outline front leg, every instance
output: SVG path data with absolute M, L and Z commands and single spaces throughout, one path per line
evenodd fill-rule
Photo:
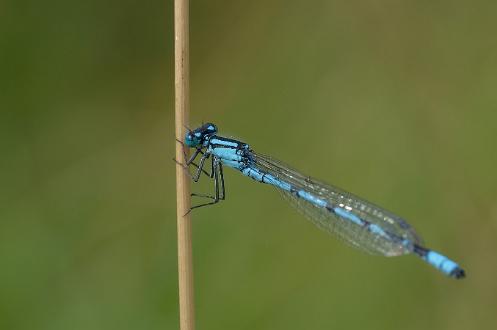
M 210 175 L 204 170 L 203 169 L 205 162 L 205 160 L 209 158 L 210 157 L 210 153 L 206 151 L 205 153 L 202 153 L 202 156 L 199 163 L 198 168 L 196 174 L 191 178 L 196 182 L 198 182 L 199 179 L 202 172 L 202 171 L 207 175 L 209 175 L 212 179 L 212 171 Z
M 173 162 L 174 161 L 185 169 L 190 177 L 193 178 L 192 174 L 188 171 L 190 165 L 192 165 L 203 173 L 208 177 L 212 177 L 212 173 L 210 174 L 206 171 L 205 170 L 200 168 L 194 161 L 199 154 L 205 155 L 204 154 L 203 150 L 202 152 L 202 147 L 197 148 L 190 158 L 188 158 L 185 150 L 184 143 L 176 138 L 176 141 L 180 143 L 182 146 L 183 151 L 183 155 L 186 165 L 180 162 L 175 158 L 173 158 Z

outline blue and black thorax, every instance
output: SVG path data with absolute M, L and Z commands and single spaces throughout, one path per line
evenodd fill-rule
M 225 165 L 242 171 L 245 168 L 251 165 L 252 161 L 251 152 L 249 145 L 240 141 L 216 135 L 213 135 L 208 138 L 207 152 L 212 154 L 216 158 L 220 160 Z

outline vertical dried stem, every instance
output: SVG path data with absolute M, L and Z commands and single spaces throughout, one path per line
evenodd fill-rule
M 185 215 L 190 207 L 190 182 L 189 178 L 181 166 L 176 166 L 176 172 L 177 194 L 177 220 L 179 296 L 180 330 L 194 330 L 195 325 L 194 318 L 194 300 L 193 277 L 192 249 L 191 232 L 191 220 L 189 215 Z M 185 135 L 185 128 L 188 124 L 189 118 L 189 7 L 189 0 L 175 0 L 174 4 L 175 8 L 174 12 L 175 28 L 175 130 L 176 138 L 182 140 Z M 183 152 L 181 143 L 176 143 L 176 159 L 183 159 Z

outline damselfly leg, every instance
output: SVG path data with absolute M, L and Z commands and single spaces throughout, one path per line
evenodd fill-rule
M 221 200 L 225 200 L 225 188 L 223 172 L 222 164 L 220 162 L 218 158 L 213 157 L 212 162 L 211 160 L 212 167 L 211 171 L 213 176 L 214 182 L 214 196 L 212 196 L 201 194 L 192 193 L 191 196 L 208 198 L 213 200 L 210 202 L 197 205 L 191 207 L 187 214 L 192 210 L 198 208 L 218 203 Z
M 197 164 L 194 161 L 199 154 L 204 155 L 204 153 L 201 148 L 197 148 L 193 154 L 188 158 L 188 157 L 185 150 L 184 143 L 176 138 L 176 141 L 180 143 L 182 145 L 183 155 L 184 160 L 186 164 L 184 164 L 176 159 L 177 158 L 173 158 L 173 161 L 184 168 L 187 172 L 189 176 L 193 179 L 197 174 L 193 175 L 189 172 L 189 165 L 193 165 L 198 170 L 196 171 L 200 171 L 210 178 L 212 178 L 212 174 L 210 174 L 202 168 Z M 195 180 L 198 181 L 198 178 Z

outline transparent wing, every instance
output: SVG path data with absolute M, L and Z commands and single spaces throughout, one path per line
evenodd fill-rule
M 289 192 L 280 190 L 286 199 L 316 225 L 320 228 L 336 235 L 353 246 L 370 253 L 388 256 L 396 256 L 412 252 L 414 244 L 421 244 L 421 239 L 407 222 L 390 212 L 350 193 L 333 186 L 323 183 L 302 174 L 279 161 L 266 156 L 253 153 L 253 165 L 263 172 L 271 175 L 280 180 L 288 183 L 298 190 L 303 190 L 325 201 L 330 205 L 347 211 L 347 217 L 318 206 Z M 352 216 L 357 217 L 365 223 L 374 224 L 376 228 L 381 228 L 383 235 L 378 234 L 378 230 L 372 232 L 371 227 L 364 226 L 349 220 Z

